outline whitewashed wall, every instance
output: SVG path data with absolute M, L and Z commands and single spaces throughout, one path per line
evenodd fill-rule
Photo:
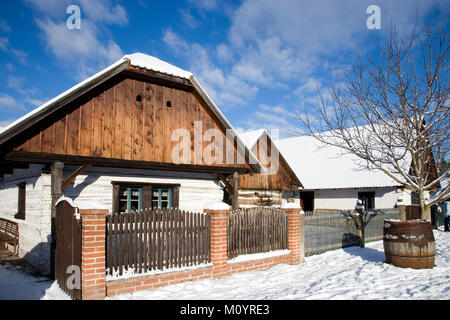
M 88 170 L 76 178 L 65 191 L 64 194 L 72 199 L 80 201 L 89 200 L 97 200 L 101 201 L 112 211 L 112 182 L 130 182 L 143 183 L 166 184 L 180 184 L 180 189 L 179 194 L 180 208 L 184 210 L 195 211 L 203 211 L 203 207 L 206 203 L 215 202 L 219 202 L 223 200 L 223 189 L 217 178 L 213 174 L 170 171 L 144 170 L 134 169 L 110 168 L 103 168 L 95 167 Z M 64 169 L 64 178 L 71 174 L 77 167 L 66 166 Z
M 375 192 L 375 208 L 381 209 L 382 208 L 393 208 L 396 204 L 399 197 L 403 197 L 405 205 L 411 205 L 411 197 L 409 192 L 400 190 L 395 187 L 384 187 L 382 188 L 345 189 L 338 189 L 334 190 L 330 189 L 314 190 L 314 206 L 315 210 L 322 209 L 330 209 L 347 210 L 354 209 L 358 196 L 358 192 Z M 299 194 L 296 190 L 294 197 L 291 192 L 286 192 L 283 196 L 283 203 L 287 202 L 289 197 L 295 199 L 294 202 L 299 202 Z
M 0 184 L 0 216 L 19 223 L 19 255 L 38 268 L 41 272 L 45 274 L 49 273 L 50 239 L 51 222 L 50 217 L 51 200 L 50 191 L 50 175 L 46 174 L 42 174 L 42 165 L 30 165 L 29 169 L 15 169 L 13 174 L 9 175 L 5 175 L 3 180 Z M 18 204 L 18 184 L 26 181 L 26 215 L 25 220 L 15 219 L 14 216 L 17 212 Z
M 32 165 L 27 169 L 15 169 L 13 175 L 5 175 L 3 180 L 0 184 L 0 216 L 19 223 L 19 255 L 35 266 L 44 274 L 48 274 L 50 269 L 51 201 L 51 179 L 50 174 L 42 174 L 42 165 Z M 83 174 L 77 177 L 65 191 L 65 195 L 79 201 L 88 200 L 95 200 L 103 202 L 112 210 L 112 181 L 119 182 L 135 182 L 165 184 L 180 184 L 180 209 L 194 211 L 202 211 L 205 204 L 212 202 L 219 202 L 223 200 L 223 188 L 214 175 L 197 173 L 126 169 L 120 168 L 92 168 Z M 26 181 L 26 220 L 14 219 L 18 206 L 18 184 Z M 70 175 L 77 167 L 67 165 L 64 169 L 64 178 Z

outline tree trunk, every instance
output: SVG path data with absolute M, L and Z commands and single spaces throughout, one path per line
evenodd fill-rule
M 420 214 L 421 219 L 427 220 L 431 221 L 431 210 L 429 205 L 428 207 L 425 203 L 425 195 L 424 190 L 419 190 L 419 194 Z

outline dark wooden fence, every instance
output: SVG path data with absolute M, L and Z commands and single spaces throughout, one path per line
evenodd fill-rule
M 75 215 L 75 208 L 71 206 L 67 201 L 61 201 L 56 208 L 56 239 L 55 262 L 55 278 L 63 291 L 70 295 L 73 300 L 81 300 L 81 238 L 81 222 Z
M 228 216 L 228 258 L 230 259 L 239 255 L 266 252 L 276 250 L 287 249 L 288 229 L 288 223 L 287 214 L 283 211 L 275 208 L 259 207 L 254 207 L 250 208 L 240 209 L 231 212 Z
M 184 211 L 176 209 L 148 209 L 137 212 L 112 214 L 107 216 L 106 220 L 107 232 L 107 266 L 110 275 L 121 275 L 132 268 L 134 273 L 143 273 L 154 270 L 163 270 L 169 268 L 177 268 L 196 265 L 210 262 L 210 248 L 209 244 L 210 234 L 210 219 L 208 215 Z

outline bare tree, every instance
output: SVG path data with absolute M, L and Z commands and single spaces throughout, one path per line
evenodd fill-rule
M 426 194 L 435 190 L 443 179 L 449 176 L 449 170 L 442 170 L 449 151 L 449 114 L 448 57 L 449 49 L 446 30 L 434 24 L 421 26 L 417 23 L 411 34 L 403 39 L 393 26 L 388 39 L 384 44 L 377 43 L 378 56 L 364 58 L 359 51 L 357 62 L 350 70 L 345 70 L 330 83 L 327 99 L 318 86 L 319 96 L 319 103 L 306 111 L 303 115 L 297 114 L 298 118 L 309 133 L 322 143 L 338 147 L 345 153 L 356 155 L 360 160 L 359 166 L 366 170 L 380 170 L 392 179 L 412 192 L 418 192 L 422 219 L 431 219 L 429 206 L 441 201 L 449 196 L 449 189 L 431 202 L 426 202 Z

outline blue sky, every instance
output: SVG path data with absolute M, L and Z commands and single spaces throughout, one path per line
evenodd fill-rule
M 351 65 L 359 47 L 363 54 L 375 54 L 374 38 L 382 40 L 387 36 L 391 20 L 401 32 L 408 32 L 414 23 L 417 11 L 421 20 L 447 18 L 450 1 L 416 0 L 377 1 L 373 0 L 323 0 L 319 1 L 263 0 L 226 1 L 211 0 L 161 1 L 139 0 L 122 1 L 108 0 L 15 0 L 0 2 L 0 127 L 4 126 L 84 79 L 129 53 L 140 52 L 152 55 L 194 73 L 203 86 L 235 128 L 242 131 L 264 128 L 279 128 L 281 137 L 286 136 L 301 125 L 291 114 L 297 110 L 302 111 L 317 98 L 317 85 L 326 91 L 326 81 L 338 71 Z M 66 26 L 66 8 L 73 3 L 81 8 L 81 30 L 69 30 Z M 366 25 L 368 5 L 378 5 L 381 10 L 381 30 L 369 30 Z

